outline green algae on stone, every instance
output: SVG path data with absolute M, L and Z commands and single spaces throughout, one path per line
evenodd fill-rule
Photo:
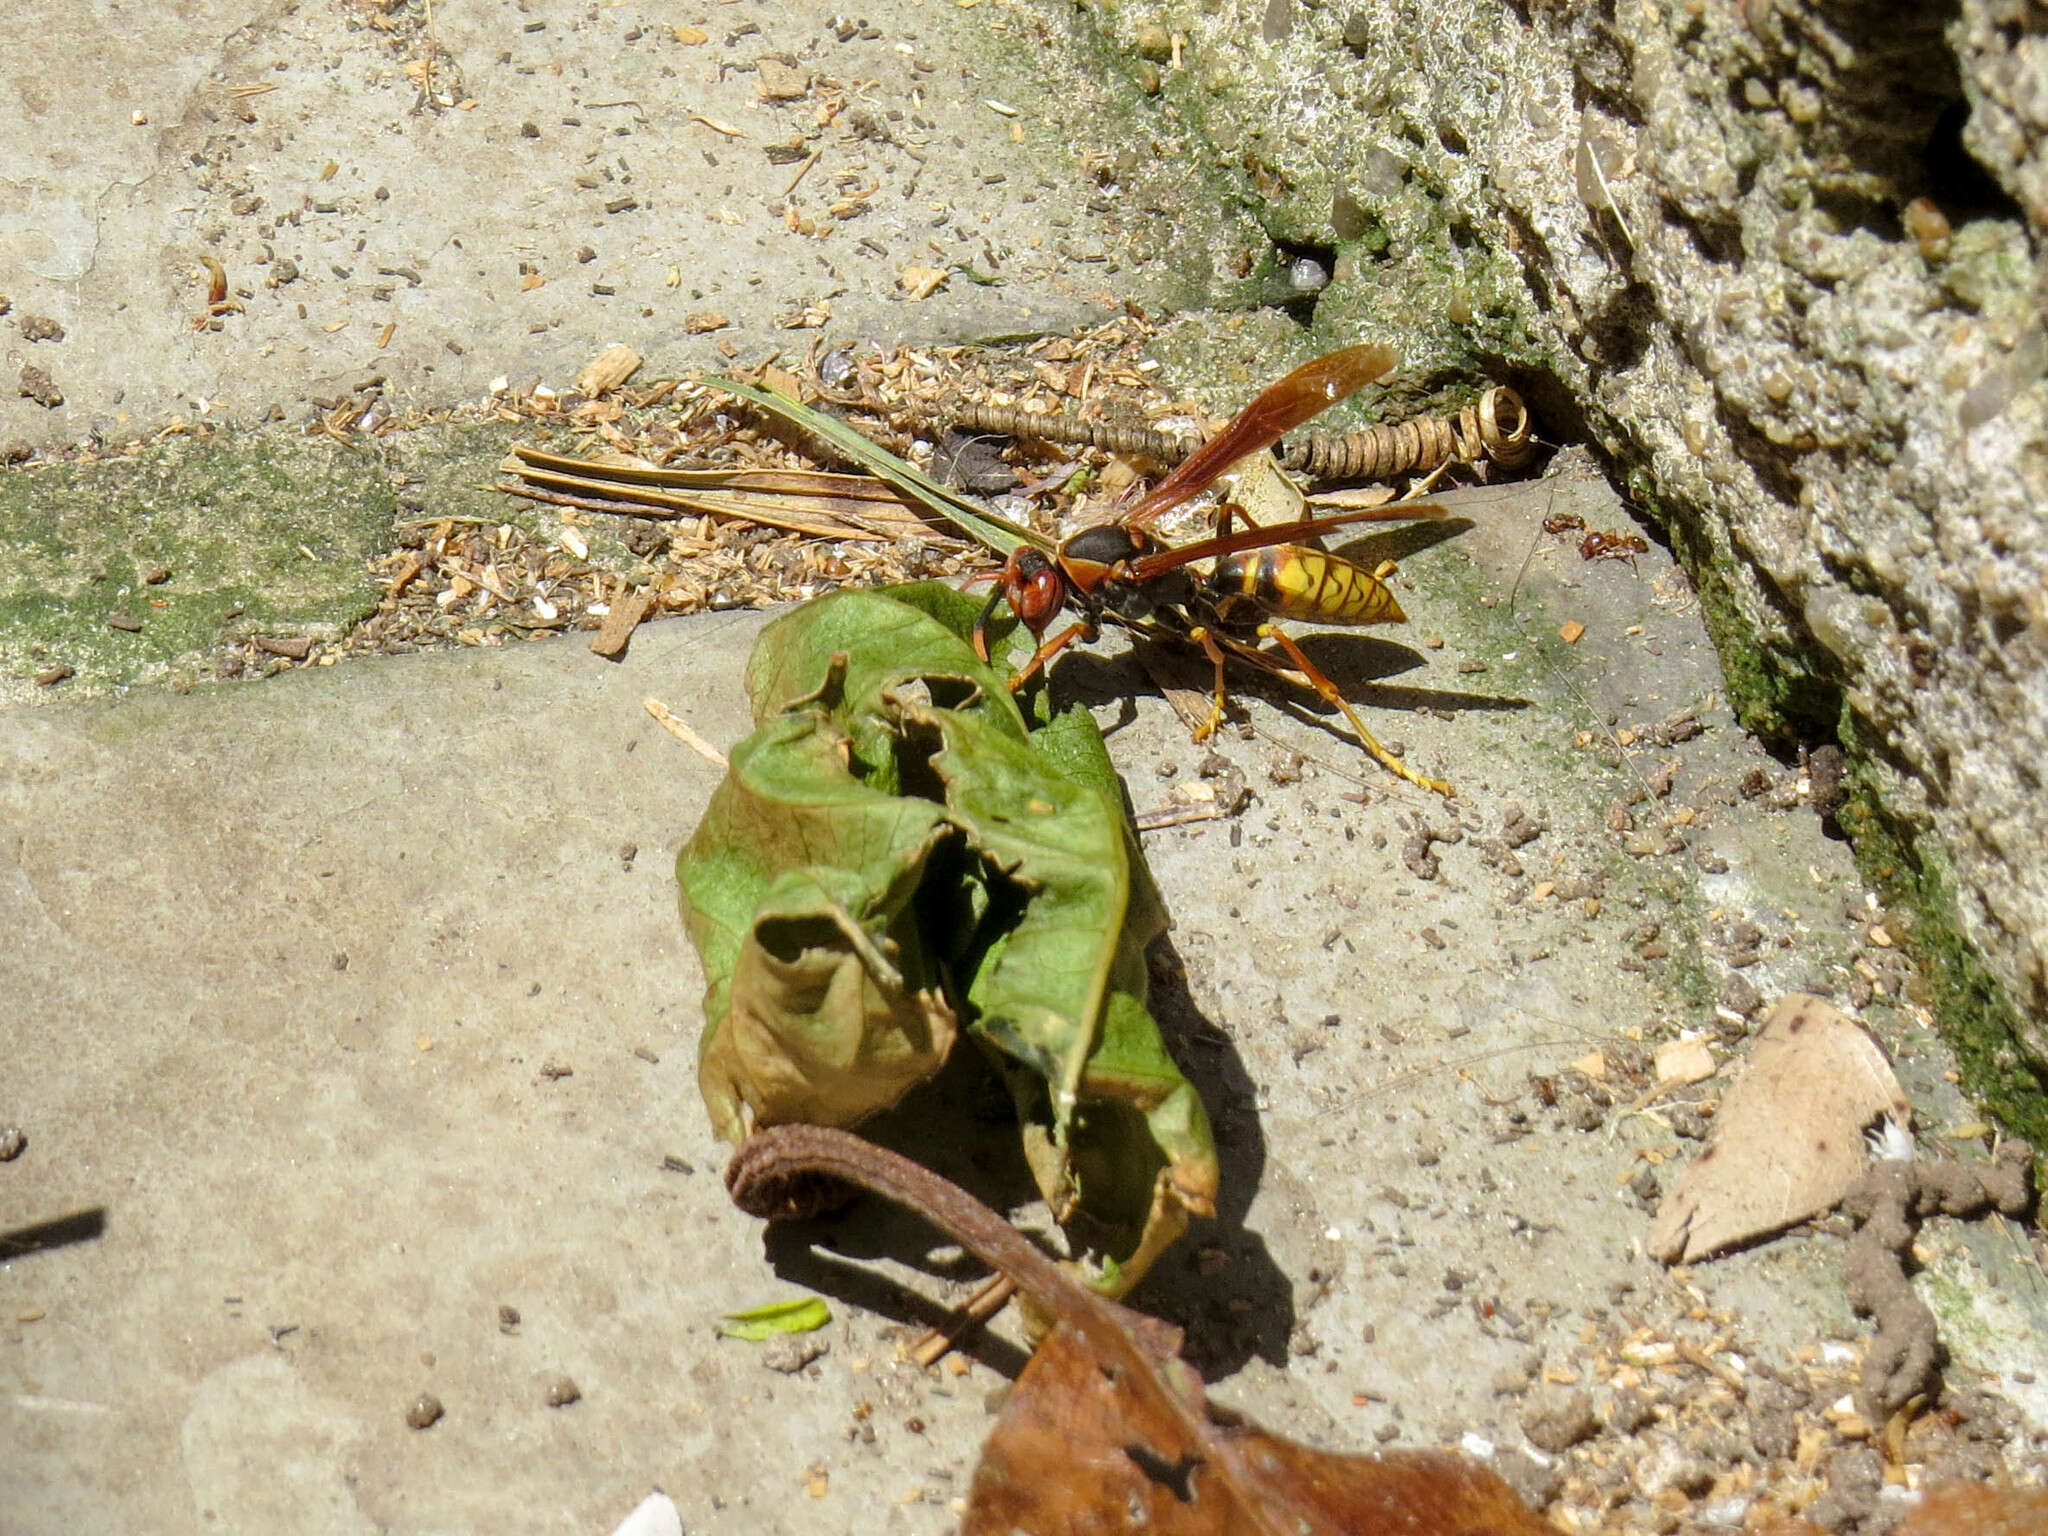
M 198 673 L 203 654 L 224 639 L 261 633 L 336 633 L 374 609 L 378 595 L 365 577 L 365 561 L 388 545 L 395 498 L 377 452 L 275 433 L 220 434 L 166 440 L 132 456 L 26 468 L 0 474 L 0 704 L 50 695 L 32 680 L 49 667 L 72 668 L 64 693 Z
M 2030 1064 L 2022 1045 L 2028 1024 L 1959 929 L 1952 875 L 1935 839 L 1908 826 L 1889 811 L 1864 757 L 1857 754 L 1851 739 L 1849 797 L 1836 818 L 1853 844 L 1859 867 L 1894 915 L 1893 928 L 1918 966 L 1926 988 L 1923 1001 L 1956 1054 L 1964 1088 L 2013 1133 L 2040 1145 L 2048 1140 L 2048 1080 Z

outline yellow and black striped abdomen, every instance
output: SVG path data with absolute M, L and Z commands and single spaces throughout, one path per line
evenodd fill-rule
M 1220 613 L 1233 618 L 1253 607 L 1272 617 L 1335 625 L 1356 625 L 1405 621 L 1405 615 L 1389 588 L 1361 566 L 1339 556 L 1301 546 L 1277 545 L 1220 558 L 1209 583 Z

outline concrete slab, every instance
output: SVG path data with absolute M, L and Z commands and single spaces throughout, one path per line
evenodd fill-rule
M 692 1079 L 699 980 L 676 918 L 670 863 L 716 777 L 639 708 L 654 693 L 716 741 L 745 729 L 736 679 L 758 615 L 652 625 L 614 668 L 571 641 L 341 665 L 232 688 L 65 701 L 29 680 L 138 589 L 151 537 L 199 508 L 189 475 L 63 540 L 38 468 L 5 547 L 51 546 L 33 584 L 68 607 L 0 632 L 0 1113 L 28 1142 L 0 1171 L 0 1522 L 17 1531 L 606 1531 L 656 1485 L 674 1494 L 692 1531 L 945 1530 L 1015 1347 L 990 1340 L 960 1375 L 895 1366 L 894 1345 L 973 1280 L 925 1235 L 871 1213 L 769 1239 L 727 1207 Z M 1217 746 L 1256 794 L 1246 815 L 1147 836 L 1177 932 L 1156 966 L 1158 1011 L 1223 1140 L 1224 1211 L 1175 1250 L 1136 1299 L 1181 1324 L 1220 1397 L 1294 1433 L 1346 1448 L 1483 1434 L 1507 1450 L 1538 1368 L 1606 1390 L 1589 1361 L 1644 1329 L 1678 1333 L 1704 1304 L 1764 1363 L 1832 1334 L 1855 1339 L 1823 1233 L 1670 1277 L 1636 1255 L 1642 1186 L 1687 1145 L 1619 1080 L 1603 1104 L 1566 1069 L 1598 1048 L 1623 1068 L 1680 1026 L 1736 1042 L 1745 995 L 1806 986 L 1866 1000 L 1930 1126 L 1964 1119 L 1908 970 L 1876 945 L 1853 869 L 1778 765 L 1731 728 L 1689 591 L 1663 555 L 1589 564 L 1536 530 L 1552 511 L 1627 525 L 1605 485 L 1581 479 L 1478 497 L 1450 543 L 1364 542 L 1404 561 L 1405 635 L 1310 642 L 1385 734 L 1462 789 L 1453 807 L 1388 782 L 1294 698 L 1250 690 L 1247 735 Z M 0 79 L 1 450 L 149 436 L 172 419 L 311 421 L 329 398 L 447 406 L 538 379 L 563 387 L 605 342 L 629 341 L 662 373 L 867 336 L 917 343 L 1065 328 L 1117 306 L 1275 301 L 1273 247 L 1074 33 L 1032 10 L 878 0 L 852 19 L 749 0 L 709 7 L 357 4 L 26 5 Z M 348 479 L 360 514 L 318 554 L 345 599 L 390 471 L 400 513 L 498 515 L 474 432 L 384 440 L 393 458 Z M 1141 811 L 1203 762 L 1141 671 L 1113 645 L 1062 661 L 1056 683 L 1093 701 Z M 1930 1228 L 1944 1286 L 2002 1295 L 1954 1345 L 2017 1391 L 2012 1339 L 2048 1327 L 2042 1295 Z M 182 569 L 121 668 L 79 664 L 79 684 L 117 685 L 230 620 L 238 569 Z M 714 1333 L 717 1315 L 800 1287 L 834 1297 L 829 1353 L 784 1375 Z M 292 552 L 253 497 L 235 546 Z M 945 288 L 911 301 L 898 281 L 913 265 L 951 271 Z M 207 258 L 240 308 L 205 314 Z M 61 406 L 16 393 L 23 368 L 49 375 Z M 422 1392 L 446 1410 L 430 1429 L 405 1422 Z M 543 1401 L 563 1373 L 581 1400 Z
M 895 1366 L 891 1351 L 932 1308 L 893 1291 L 902 1279 L 943 1300 L 972 1280 L 923 1235 L 871 1212 L 770 1240 L 727 1206 L 693 1080 L 699 977 L 676 920 L 671 861 L 717 775 L 647 718 L 650 693 L 722 743 L 747 727 L 736 678 L 762 616 L 735 613 L 649 626 L 617 667 L 570 641 L 358 663 L 227 688 L 50 705 L 0 716 L 0 1020 L 8 1064 L 0 1115 L 27 1131 L 28 1150 L 0 1169 L 0 1232 L 97 1212 L 0 1264 L 0 1435 L 11 1530 L 605 1530 L 656 1485 L 676 1497 L 691 1531 L 944 1530 L 1014 1348 L 992 1340 L 963 1375 Z M 1156 968 L 1160 1015 L 1219 1127 L 1225 1209 L 1170 1256 L 1138 1299 L 1190 1329 L 1190 1351 L 1230 1403 L 1325 1443 L 1520 1441 L 1502 1381 L 1546 1362 L 1576 1371 L 1588 1329 L 1603 1338 L 1698 1304 L 1636 1251 L 1645 1216 L 1623 1182 L 1680 1146 L 1665 1123 L 1610 1106 L 1575 1124 L 1531 1086 L 1598 1048 L 1620 1061 L 1683 1024 L 1709 1029 L 1731 965 L 1720 927 L 1739 914 L 1768 936 L 1737 968 L 1760 987 L 1839 986 L 1861 943 L 1853 871 L 1773 765 L 1728 726 L 1691 599 L 1663 556 L 1590 564 L 1533 529 L 1538 504 L 1618 515 L 1597 479 L 1473 499 L 1471 526 L 1404 565 L 1413 649 L 1344 635 L 1322 646 L 1387 733 L 1462 789 L 1451 806 L 1392 782 L 1282 695 L 1248 700 L 1254 734 L 1219 746 L 1256 793 L 1244 817 L 1151 833 L 1146 845 L 1178 926 Z M 1765 1360 L 1833 1332 L 1854 1338 L 1826 1238 L 1804 1238 L 1699 1269 L 1692 1282 Z M 1113 645 L 1063 662 L 1057 684 L 1094 700 L 1140 811 L 1206 755 Z M 835 1296 L 829 1354 L 786 1376 L 713 1331 L 719 1313 L 789 1293 L 791 1281 Z M 1903 1001 L 1875 1010 L 1930 1124 L 1958 1113 L 1940 1049 Z M 1703 733 L 1659 746 L 1649 727 L 1690 708 Z M 1515 850 L 1498 842 L 1513 803 L 1544 831 Z M 1672 797 L 1625 796 L 1672 760 Z M 446 1409 L 425 1431 L 404 1418 L 422 1391 Z M 576 1380 L 579 1403 L 542 1401 L 554 1372 Z M 1731 786 L 1754 770 L 1780 792 L 1747 800 Z
M 154 7 L 27 0 L 9 16 L 19 35 L 39 40 L 0 67 L 0 265 L 14 309 L 0 323 L 0 445 L 144 434 L 172 415 L 250 421 L 274 405 L 295 419 L 374 376 L 392 401 L 472 399 L 498 378 L 563 387 L 605 343 L 626 340 L 670 373 L 785 347 L 799 352 L 819 334 L 919 342 L 1066 330 L 1132 299 L 1158 307 L 1240 293 L 1273 267 L 1272 246 L 1242 211 L 1208 195 L 1165 148 L 1172 123 L 1141 125 L 1155 153 L 1134 155 L 1122 131 L 1136 88 L 1095 66 L 1085 35 L 1028 12 L 879 0 L 849 22 L 823 8 L 770 5 L 420 5 L 411 0 L 314 5 L 218 0 Z M 24 365 L 49 375 L 64 403 L 41 405 L 16 391 Z M 914 301 L 900 282 L 906 267 L 951 271 L 946 287 Z M 231 310 L 208 317 L 208 260 L 221 269 Z

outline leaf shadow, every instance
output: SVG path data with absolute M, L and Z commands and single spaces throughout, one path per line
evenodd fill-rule
M 1256 1088 L 1233 1039 L 1202 1012 L 1187 988 L 1185 965 L 1169 935 L 1156 941 L 1149 952 L 1150 1006 L 1168 1048 L 1209 1111 L 1221 1171 L 1216 1217 L 1195 1223 L 1126 1299 L 1135 1307 L 1178 1325 L 1185 1335 L 1181 1354 L 1210 1384 L 1229 1378 L 1255 1358 L 1284 1366 L 1295 1317 L 1292 1284 L 1273 1258 L 1263 1237 L 1246 1223 L 1266 1167 L 1267 1147 L 1256 1109 Z
M 1273 1260 L 1262 1237 L 1244 1224 L 1267 1162 L 1251 1078 L 1228 1035 L 1201 1013 L 1186 989 L 1184 965 L 1166 938 L 1149 952 L 1151 1008 L 1168 1049 L 1203 1099 L 1215 1129 L 1221 1176 L 1217 1216 L 1195 1222 L 1126 1299 L 1134 1306 L 1177 1324 L 1187 1336 L 1182 1354 L 1211 1382 L 1233 1375 L 1254 1357 L 1284 1365 L 1294 1320 L 1293 1288 Z M 950 1305 L 987 1272 L 922 1221 L 884 1200 L 861 1198 L 836 1211 L 804 1221 L 772 1223 L 763 1230 L 764 1255 L 779 1278 L 915 1329 L 943 1328 L 952 1321 Z M 939 1075 L 860 1127 L 861 1136 L 905 1155 L 965 1188 L 999 1212 L 1031 1213 L 1047 1221 L 1020 1147 L 1007 1091 L 979 1050 L 962 1043 Z M 1027 1362 L 1024 1350 L 985 1329 L 969 1334 L 960 1347 L 979 1362 L 1013 1379 Z M 959 1292 L 947 1301 L 907 1287 L 884 1266 L 898 1265 Z

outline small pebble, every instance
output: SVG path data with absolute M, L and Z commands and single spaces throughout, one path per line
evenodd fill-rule
M 0 1128 L 0 1162 L 11 1161 L 20 1156 L 27 1144 L 25 1133 L 17 1126 L 9 1125 Z
M 1525 1404 L 1520 1425 L 1531 1443 L 1547 1453 L 1559 1454 L 1596 1433 L 1599 1427 L 1589 1397 L 1583 1391 L 1544 1390 L 1532 1395 Z
M 581 1399 L 580 1389 L 571 1377 L 561 1373 L 557 1373 L 544 1379 L 543 1386 L 543 1400 L 547 1406 L 554 1408 L 564 1407 L 575 1403 Z
M 510 1334 L 519 1327 L 522 1319 L 518 1308 L 509 1304 L 500 1304 L 497 1310 L 498 1322 L 501 1332 Z
M 780 1335 L 766 1342 L 760 1353 L 760 1362 L 767 1369 L 784 1374 L 794 1374 L 829 1352 L 829 1342 L 811 1333 L 792 1335 Z
M 415 1430 L 426 1430 L 442 1418 L 445 1409 L 438 1397 L 430 1393 L 421 1393 L 409 1406 L 405 1415 L 405 1422 Z

